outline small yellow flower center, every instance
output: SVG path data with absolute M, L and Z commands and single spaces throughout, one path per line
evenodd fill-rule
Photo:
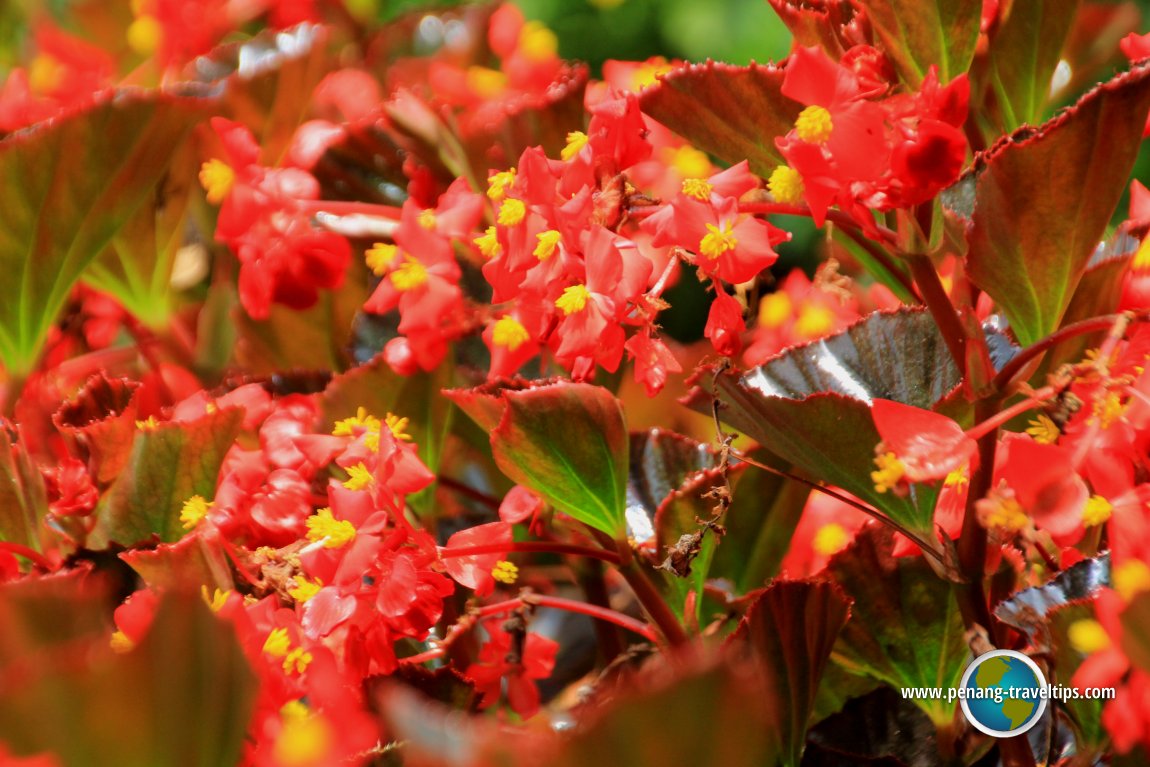
M 804 186 L 801 174 L 791 167 L 784 165 L 779 165 L 772 172 L 767 182 L 768 189 L 776 202 L 789 205 L 797 204 L 803 200 Z
M 1131 263 L 1130 270 L 1138 272 L 1150 271 L 1150 234 L 1148 234 L 1141 242 L 1139 247 Z
M 495 323 L 492 333 L 492 341 L 494 345 L 505 348 L 512 352 L 516 350 L 530 339 L 530 334 L 522 324 L 510 316 L 504 316 Z
M 705 202 L 709 200 L 714 186 L 704 179 L 698 178 L 687 178 L 682 183 L 681 189 L 684 195 Z
M 117 630 L 111 635 L 110 646 L 113 651 L 121 654 L 129 652 L 134 646 L 134 642 L 121 631 Z
M 507 170 L 494 173 L 488 179 L 489 186 L 487 192 L 487 196 L 493 201 L 499 201 L 505 196 L 508 189 L 514 184 L 517 174 L 516 169 L 513 167 Z
M 795 123 L 795 129 L 798 136 L 804 142 L 816 144 L 823 144 L 829 139 L 833 131 L 833 122 L 831 114 L 826 108 L 819 106 L 807 106 L 799 115 Z
M 235 172 L 229 165 L 221 160 L 213 158 L 203 163 L 199 175 L 201 186 L 205 189 L 208 202 L 214 205 L 222 203 L 229 193 L 235 181 Z
M 143 420 L 138 420 L 134 423 L 137 429 L 144 432 L 155 431 L 160 425 L 154 416 L 149 416 Z
M 395 260 L 398 249 L 396 245 L 385 243 L 375 243 L 365 254 L 365 263 L 374 275 L 381 278 L 386 272 L 391 263 Z
M 303 604 L 315 596 L 321 590 L 323 583 L 318 579 L 312 581 L 301 575 L 294 578 L 295 585 L 288 590 L 288 594 L 298 603 Z
M 423 209 L 418 216 L 418 222 L 421 227 L 427 230 L 435 230 L 437 223 L 436 212 L 432 209 Z
M 1038 414 L 1036 418 L 1028 421 L 1028 427 L 1025 432 L 1033 437 L 1035 441 L 1041 444 L 1047 445 L 1056 443 L 1061 435 L 1061 433 L 1058 427 L 1051 418 L 1044 414 Z
M 1099 401 L 1094 402 L 1093 417 L 1097 419 L 1101 428 L 1107 429 L 1124 415 L 1126 408 L 1118 392 L 1110 391 Z
M 519 49 L 528 60 L 535 61 L 546 61 L 557 56 L 559 43 L 556 34 L 541 22 L 537 21 L 528 21 L 521 29 L 519 40 Z
M 126 37 L 129 47 L 139 55 L 148 56 L 158 50 L 163 37 L 163 28 L 160 22 L 152 15 L 140 15 L 130 25 L 126 33 Z
M 674 168 L 684 179 L 699 178 L 709 175 L 712 169 L 711 161 L 706 154 L 692 146 L 686 144 L 674 149 L 666 148 L 662 154 L 666 164 Z
M 1030 519 L 1017 500 L 1010 496 L 994 496 L 979 502 L 978 510 L 985 527 L 996 529 L 1009 534 L 1017 533 L 1027 528 L 1030 523 Z
M 355 539 L 357 531 L 353 524 L 346 520 L 337 520 L 333 517 L 330 508 L 322 508 L 306 520 L 308 540 L 315 542 L 322 541 L 325 548 L 340 548 Z
M 802 338 L 811 339 L 825 335 L 833 329 L 836 315 L 828 308 L 820 304 L 808 303 L 802 307 L 795 325 L 795 332 Z
M 350 478 L 343 482 L 343 486 L 348 490 L 357 491 L 363 490 L 370 486 L 374 479 L 372 473 L 362 462 L 346 468 Z
M 424 285 L 428 279 L 428 272 L 421 262 L 409 255 L 404 255 L 404 262 L 394 269 L 388 277 L 396 289 L 403 292 L 414 290 Z
M 413 438 L 406 430 L 410 422 L 410 418 L 398 416 L 392 413 L 388 412 L 385 416 L 384 422 L 395 439 L 402 441 L 411 441 Z
M 1103 524 L 1111 517 L 1114 508 L 1107 498 L 1097 494 L 1092 496 L 1085 502 L 1082 514 L 1083 523 L 1085 527 L 1092 527 Z
M 502 252 L 502 247 L 498 239 L 497 230 L 495 226 L 488 226 L 483 235 L 472 240 L 486 259 L 492 259 L 498 257 Z
M 877 468 L 871 472 L 871 478 L 877 492 L 884 493 L 897 487 L 905 474 L 905 467 L 893 452 L 888 451 L 876 455 L 874 462 Z
M 514 583 L 517 579 L 519 570 L 516 565 L 509 561 L 501 560 L 494 567 L 491 573 L 493 578 L 502 583 L 510 585 Z
M 588 137 L 584 132 L 578 131 L 568 132 L 566 139 L 566 145 L 561 152 L 561 159 L 565 161 L 570 160 L 578 154 L 588 142 Z
M 357 415 L 335 422 L 332 432 L 332 436 L 356 436 L 357 432 L 362 430 L 367 431 L 373 430 L 378 431 L 380 427 L 379 420 L 373 416 L 368 414 L 363 406 L 357 408 Z
M 504 200 L 500 206 L 497 219 L 497 223 L 504 226 L 517 226 L 524 220 L 526 213 L 526 207 L 522 200 L 514 198 L 508 198 Z
M 760 302 L 758 314 L 759 325 L 771 329 L 781 327 L 790 319 L 792 311 L 792 303 L 788 294 L 782 291 L 778 291 L 764 297 Z
M 1105 629 L 1098 621 L 1091 619 L 1081 619 L 1076 621 L 1069 626 L 1067 635 L 1071 645 L 1080 653 L 1087 655 L 1107 649 L 1111 646 L 1111 640 Z
M 302 701 L 291 701 L 283 706 L 280 711 L 282 727 L 276 738 L 273 751 L 276 764 L 286 767 L 307 767 L 315 764 L 326 763 L 335 740 L 335 734 L 332 727 L 323 716 L 312 714 Z
M 291 643 L 286 628 L 276 628 L 271 631 L 266 639 L 262 649 L 263 652 L 274 657 L 281 658 L 286 656 L 289 652 L 291 647 Z
M 845 528 L 838 524 L 832 522 L 819 528 L 812 542 L 813 549 L 819 554 L 825 556 L 830 556 L 842 550 L 850 542 L 850 537 Z
M 206 585 L 201 585 L 201 595 L 204 601 L 209 607 L 213 613 L 219 612 L 226 603 L 228 598 L 232 592 L 229 590 L 214 589 L 213 593 L 209 595 Z
M 537 244 L 533 251 L 533 255 L 540 261 L 544 261 L 550 258 L 555 253 L 561 238 L 560 232 L 553 230 L 548 230 L 537 234 Z
M 313 659 L 312 654 L 301 648 L 297 647 L 289 651 L 283 661 L 282 668 L 287 673 L 303 674 Z
M 466 75 L 466 82 L 469 89 L 479 97 L 483 99 L 491 99 L 501 95 L 507 86 L 507 77 L 503 72 L 483 66 L 474 65 L 468 68 Z
M 707 234 L 703 236 L 699 248 L 700 253 L 712 261 L 719 258 L 722 254 L 734 250 L 739 242 L 733 234 L 733 222 L 729 220 L 722 223 L 721 228 L 712 224 L 706 224 Z
M 585 286 L 580 284 L 566 288 L 563 293 L 555 302 L 555 306 L 561 310 L 566 315 L 570 315 L 581 311 L 585 308 L 590 296 L 590 292 Z
M 209 502 L 199 495 L 194 495 L 183 504 L 179 517 L 180 522 L 185 530 L 189 530 L 195 527 L 207 514 L 214 502 Z
M 1150 590 L 1150 566 L 1140 560 L 1128 560 L 1112 568 L 1111 581 L 1114 589 L 1121 596 L 1124 601 L 1129 602 L 1140 593 Z
M 61 83 L 66 75 L 66 70 L 63 64 L 56 58 L 46 53 L 41 53 L 33 58 L 29 66 L 28 77 L 28 83 L 31 90 L 38 94 L 46 94 L 56 89 Z
M 965 465 L 948 473 L 944 481 L 944 485 L 950 487 L 959 487 L 968 483 L 967 468 Z

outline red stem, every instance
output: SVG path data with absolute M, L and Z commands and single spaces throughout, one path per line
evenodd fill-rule
M 598 559 L 618 566 L 622 563 L 617 553 L 600 549 L 572 544 L 544 541 L 526 541 L 507 544 L 488 544 L 465 546 L 456 546 L 440 548 L 439 553 L 441 559 L 468 556 L 509 552 L 528 553 L 544 553 L 565 554 Z
M 43 555 L 31 548 L 23 545 L 9 542 L 0 542 L 0 550 L 5 550 L 17 556 L 27 559 L 45 571 L 52 571 L 52 565 Z
M 566 598 L 529 593 L 514 599 L 482 607 L 478 612 L 481 617 L 501 614 L 519 608 L 524 604 L 565 610 L 595 618 L 612 623 L 639 635 L 653 643 L 658 643 L 659 639 L 656 633 L 645 623 L 613 610 Z
M 997 413 L 993 416 L 977 424 L 964 433 L 972 439 L 977 440 L 986 434 L 998 429 L 1002 425 L 1018 415 L 1040 405 L 1055 394 L 1055 388 L 1050 385 L 1037 391 L 1031 396 Z

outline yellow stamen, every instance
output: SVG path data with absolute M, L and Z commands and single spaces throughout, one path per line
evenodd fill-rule
M 802 141 L 815 144 L 823 144 L 829 139 L 833 131 L 833 122 L 831 114 L 826 108 L 819 106 L 808 106 L 801 112 L 796 121 L 795 126 L 796 133 Z
M 325 548 L 339 548 L 354 540 L 357 532 L 355 526 L 348 520 L 336 520 L 329 508 L 322 508 L 306 520 L 308 540 L 315 542 L 322 541 Z
M 356 436 L 357 432 L 361 430 L 369 431 L 373 430 L 378 431 L 380 427 L 380 420 L 368 414 L 364 407 L 359 406 L 355 416 L 339 420 L 333 425 L 332 436 Z
M 153 15 L 139 15 L 130 25 L 126 33 L 126 37 L 129 47 L 135 52 L 143 56 L 148 56 L 158 50 L 163 37 L 163 28 L 161 24 Z
M 410 419 L 406 417 L 401 417 L 389 412 L 385 416 L 384 422 L 392 434 L 395 439 L 402 441 L 410 441 L 413 439 L 411 435 L 405 431 L 409 424 Z
M 777 203 L 791 205 L 800 203 L 803 198 L 804 186 L 801 174 L 789 166 L 779 165 L 772 172 L 767 182 L 768 189 Z
M 1091 619 L 1081 619 L 1076 621 L 1069 626 L 1067 635 L 1070 643 L 1077 652 L 1087 655 L 1107 649 L 1111 646 L 1111 640 L 1105 629 L 1098 621 Z
M 533 255 L 540 261 L 544 261 L 550 258 L 555 253 L 561 238 L 560 232 L 553 230 L 546 230 L 537 234 L 537 244 L 533 251 Z
M 199 495 L 194 495 L 183 504 L 179 517 L 180 522 L 185 530 L 189 530 L 195 527 L 207 514 L 209 510 L 214 504 L 214 502 L 209 502 Z
M 391 272 L 389 278 L 396 289 L 402 292 L 406 292 L 417 289 L 426 283 L 428 279 L 428 272 L 421 262 L 409 255 L 405 255 L 403 263 Z
M 343 486 L 347 489 L 355 491 L 363 490 L 370 486 L 374 479 L 371 471 L 362 462 L 346 468 L 350 478 L 343 482 Z
M 512 352 L 516 350 L 530 339 L 530 335 L 525 326 L 510 316 L 504 316 L 495 323 L 492 333 L 492 341 L 494 345 L 505 348 Z
M 850 542 L 850 535 L 841 525 L 832 522 L 820 527 L 813 540 L 812 547 L 819 555 L 830 556 L 842 550 Z
M 138 430 L 147 432 L 156 430 L 158 428 L 159 424 L 154 416 L 148 416 L 148 418 L 143 420 L 136 420 L 135 425 Z
M 557 56 L 559 43 L 555 33 L 539 21 L 527 21 L 521 29 L 519 39 L 519 49 L 528 60 L 539 62 L 552 59 Z
M 526 213 L 526 207 L 522 200 L 514 198 L 506 198 L 500 206 L 497 219 L 497 223 L 503 226 L 517 226 L 524 220 Z
M 682 183 L 681 190 L 687 196 L 704 202 L 709 201 L 713 186 L 704 179 L 698 178 L 687 178 Z
M 282 665 L 283 670 L 287 673 L 303 674 L 313 659 L 312 654 L 298 647 L 290 650 L 284 659 Z
M 486 259 L 492 259 L 498 257 L 502 252 L 502 247 L 498 239 L 497 230 L 495 226 L 488 226 L 483 235 L 472 240 Z
M 561 159 L 565 161 L 569 161 L 579 153 L 588 142 L 588 136 L 584 133 L 580 131 L 568 132 L 566 139 L 566 145 L 561 152 Z
M 1036 442 L 1047 445 L 1056 443 L 1061 435 L 1061 433 L 1058 427 L 1051 418 L 1044 414 L 1038 414 L 1036 418 L 1028 421 L 1028 427 L 1025 432 L 1033 437 Z
M 235 172 L 228 164 L 218 159 L 210 159 L 202 164 L 199 174 L 199 180 L 206 193 L 206 198 L 209 203 L 216 205 L 222 203 L 229 193 L 234 184 L 235 178 Z
M 970 481 L 967 476 L 967 467 L 963 466 L 948 473 L 944 481 L 944 485 L 950 487 L 958 487 L 966 484 Z
M 699 248 L 699 252 L 710 260 L 715 260 L 724 253 L 733 250 L 737 247 L 738 241 L 733 234 L 733 222 L 729 220 L 722 223 L 721 228 L 711 224 L 706 224 L 707 234 L 703 236 Z
M 217 612 L 222 609 L 231 593 L 231 590 L 222 590 L 216 587 L 210 597 L 206 585 L 201 585 L 201 595 L 204 601 L 209 607 L 213 613 Z
M 686 144 L 674 149 L 665 148 L 662 154 L 667 164 L 675 169 L 684 179 L 695 178 L 701 178 L 710 174 L 712 167 L 710 160 L 706 154 L 692 146 Z
M 759 306 L 758 317 L 759 325 L 768 328 L 777 328 L 782 326 L 790 319 L 792 311 L 792 303 L 788 294 L 782 291 L 778 291 L 762 298 Z
M 318 579 L 312 581 L 301 575 L 294 578 L 295 586 L 288 590 L 288 594 L 298 603 L 302 604 L 305 603 L 317 594 L 321 590 L 323 583 Z
M 1114 589 L 1121 596 L 1124 601 L 1129 602 L 1140 593 L 1150 590 L 1150 566 L 1140 560 L 1128 560 L 1112 568 L 1111 581 Z
M 815 303 L 805 303 L 800 311 L 795 327 L 796 334 L 802 338 L 811 339 L 825 335 L 833 329 L 835 320 L 835 315 L 830 309 L 823 305 Z
M 995 529 L 1011 535 L 1027 528 L 1030 524 L 1030 519 L 1019 503 L 1014 497 L 1010 496 L 991 494 L 993 495 L 979 502 L 976 507 L 979 513 L 983 526 L 989 529 Z
M 429 230 L 435 230 L 437 223 L 436 214 L 433 209 L 423 209 L 418 216 L 418 222 L 422 228 Z
M 517 579 L 519 570 L 516 565 L 509 561 L 501 560 L 496 563 L 491 573 L 493 578 L 502 583 L 510 585 L 514 583 Z
M 884 493 L 897 487 L 905 474 L 905 467 L 893 452 L 888 452 L 877 454 L 874 460 L 877 469 L 871 473 L 871 478 L 877 492 Z
M 289 652 L 291 645 L 287 630 L 286 628 L 276 628 L 271 631 L 266 639 L 262 649 L 263 652 L 274 657 L 281 658 L 286 656 Z
M 555 302 L 555 306 L 561 310 L 566 315 L 570 315 L 581 311 L 585 308 L 590 296 L 590 292 L 585 286 L 580 284 L 566 288 L 563 293 Z
M 466 75 L 467 87 L 478 96 L 483 99 L 491 99 L 500 95 L 507 88 L 507 77 L 503 72 L 482 66 L 475 65 L 468 68 Z
M 327 762 L 336 737 L 332 727 L 322 715 L 312 714 L 306 705 L 300 701 L 291 701 L 283 706 L 280 711 L 282 727 L 276 738 L 273 750 L 275 763 L 284 767 L 306 767 Z
M 1094 402 L 1093 417 L 1097 419 L 1101 428 L 1106 429 L 1125 414 L 1126 406 L 1122 401 L 1119 392 L 1109 391 L 1101 401 Z
M 1090 497 L 1084 505 L 1082 516 L 1083 523 L 1085 527 L 1091 527 L 1103 524 L 1111 517 L 1114 508 L 1107 498 L 1097 494 Z
M 46 53 L 40 53 L 32 59 L 28 69 L 28 85 L 33 92 L 39 94 L 46 94 L 51 92 L 59 86 L 66 75 L 66 68 L 58 59 Z
M 125 653 L 130 651 L 134 646 L 134 642 L 121 631 L 117 630 L 111 635 L 110 645 L 113 651 L 120 653 Z
M 373 274 L 378 277 L 382 277 L 386 272 L 389 266 L 395 259 L 398 249 L 396 245 L 385 243 L 375 243 L 365 254 L 365 260 L 366 264 Z
M 1150 234 L 1148 234 L 1141 242 L 1139 247 L 1131 263 L 1130 267 L 1131 271 L 1142 272 L 1150 270 Z
M 509 187 L 514 184 L 517 174 L 516 169 L 513 167 L 507 170 L 494 173 L 488 179 L 489 186 L 487 192 L 487 196 L 493 201 L 498 201 L 503 199 Z

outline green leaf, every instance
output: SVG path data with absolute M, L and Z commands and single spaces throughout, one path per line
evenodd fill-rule
M 194 421 L 162 423 L 137 432 L 126 467 L 101 500 L 96 510 L 97 522 L 89 540 L 90 546 L 99 547 L 114 543 L 129 546 L 157 536 L 161 542 L 174 542 L 183 535 L 179 516 L 183 503 L 196 494 L 210 501 L 214 498 L 219 470 L 240 429 L 243 416 L 242 409 L 228 408 L 209 413 Z
M 171 593 L 162 598 L 146 637 L 126 655 L 111 651 L 107 593 L 82 572 L 46 579 L 5 585 L 0 591 L 0 620 L 6 628 L 0 637 L 0 686 L 10 691 L 18 683 L 20 694 L 0 696 L 0 738 L 12 752 L 23 755 L 47 751 L 55 753 L 64 767 L 153 767 L 176 765 L 211 767 L 238 762 L 256 692 L 256 683 L 230 625 L 214 616 L 197 594 Z
M 526 388 L 481 387 L 477 389 L 450 391 L 446 394 L 489 433 L 495 463 L 510 479 L 543 495 L 552 505 L 573 518 L 620 540 L 626 535 L 628 435 L 620 402 L 604 388 L 588 384 L 557 381 L 535 385 L 515 383 Z
M 184 143 L 174 153 L 171 166 L 135 213 L 128 220 L 109 245 L 85 270 L 82 279 L 92 287 L 113 295 L 136 318 L 153 330 L 164 331 L 173 309 L 171 279 L 176 253 L 184 243 L 186 217 L 192 189 L 196 186 L 196 155 L 189 143 Z
M 999 133 L 1009 132 L 1027 123 L 1033 124 L 1041 120 L 1051 86 L 1051 81 L 1065 42 L 1075 19 L 1080 0 L 1047 0 L 1043 2 L 1014 2 L 1009 5 L 1007 14 L 991 41 L 988 72 L 1000 115 Z
M 980 29 L 982 0 L 856 0 L 865 10 L 883 49 L 893 61 L 903 80 L 916 88 L 931 65 L 938 65 L 939 82 L 946 83 L 968 70 L 974 55 Z
M 876 491 L 870 474 L 874 469 L 874 448 L 881 440 L 872 420 L 869 403 L 877 397 L 929 409 L 958 385 L 959 376 L 933 319 L 923 311 L 907 309 L 892 313 L 875 313 L 840 334 L 812 344 L 795 347 L 743 375 L 725 373 L 717 377 L 718 395 L 724 406 L 719 417 L 811 476 L 843 488 L 874 506 L 900 525 L 931 537 L 936 486 L 915 484 L 906 498 Z M 692 407 L 710 409 L 710 398 L 698 392 L 692 399 Z
M 0 187 L 5 190 L 4 224 L 0 229 L 0 269 L 5 275 L 0 292 L 0 358 L 12 374 L 25 375 L 34 368 L 47 333 L 80 274 L 148 198 L 164 174 L 174 152 L 201 117 L 198 100 L 127 90 L 114 93 L 91 108 L 14 133 L 0 140 Z
M 19 438 L 19 432 L 13 430 L 6 424 L 0 423 L 0 540 L 27 546 L 35 550 L 40 550 L 41 522 L 47 511 L 47 500 L 43 479 L 38 467 Z
M 972 280 L 995 299 L 1020 343 L 1029 346 L 1058 327 L 1092 255 L 1125 188 L 1140 145 L 1142 126 L 1130 116 L 1145 114 L 1150 108 L 1150 65 L 1142 64 L 1091 91 L 1069 110 L 1037 129 L 1024 128 L 1001 141 L 976 161 L 976 199 L 970 231 L 967 270 Z
M 791 767 L 799 764 L 806 738 L 807 727 L 821 679 L 837 637 L 847 620 L 850 609 L 848 600 L 833 583 L 775 582 L 756 599 L 727 642 L 729 648 L 745 647 L 754 662 L 766 695 L 766 730 L 771 736 L 778 754 L 777 763 Z
M 682 66 L 666 74 L 657 85 L 644 90 L 640 98 L 643 111 L 663 123 L 698 147 L 731 164 L 747 159 L 753 172 L 766 176 L 785 161 L 775 146 L 774 139 L 790 130 L 803 105 L 784 96 L 781 91 L 784 74 L 782 68 L 753 64 L 744 67 L 708 62 Z
M 844 629 L 835 651 L 836 658 L 849 669 L 885 683 L 895 689 L 902 687 L 949 687 L 958 685 L 969 655 L 953 585 L 937 577 L 923 558 L 892 558 L 893 534 L 888 528 L 870 523 L 847 549 L 833 557 L 828 567 L 829 573 L 853 602 L 851 620 Z M 956 702 L 917 700 L 918 704 L 937 726 L 946 726 L 952 721 Z

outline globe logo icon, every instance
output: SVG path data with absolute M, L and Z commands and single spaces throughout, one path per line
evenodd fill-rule
M 1012 650 L 996 650 L 981 655 L 970 664 L 962 677 L 960 690 L 961 708 L 968 721 L 978 730 L 993 737 L 1009 737 L 1025 733 L 1039 721 L 1046 709 L 1048 696 L 1045 678 L 1036 663 L 1026 655 Z

